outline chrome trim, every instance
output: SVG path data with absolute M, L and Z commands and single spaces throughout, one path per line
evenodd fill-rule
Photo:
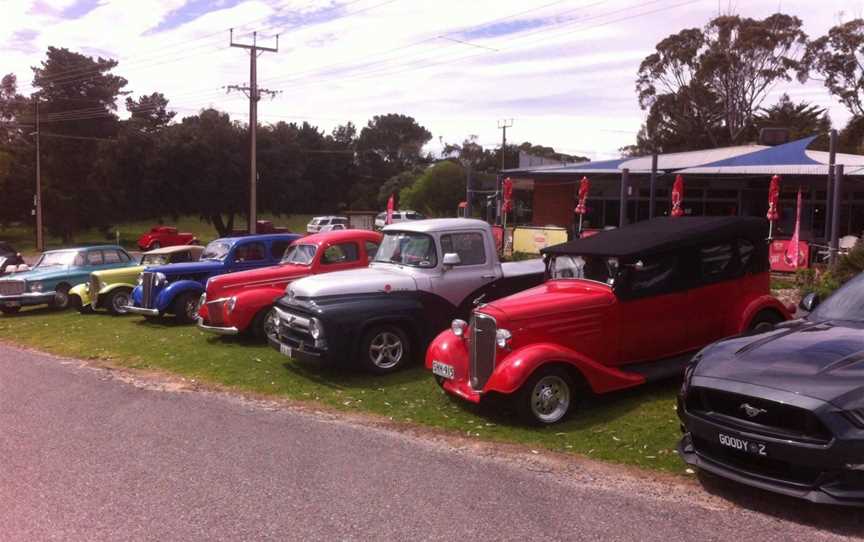
M 496 358 L 496 334 L 498 327 L 495 318 L 484 313 L 476 312 L 471 315 L 471 321 L 469 375 L 469 382 L 472 389 L 477 390 L 482 390 L 494 371 Z M 484 344 L 480 345 L 480 341 L 481 338 Z M 477 336 L 482 333 L 482 337 Z
M 221 335 L 235 335 L 239 334 L 239 330 L 235 327 L 225 327 L 209 326 L 204 323 L 204 319 L 199 316 L 197 319 L 197 327 L 205 331 Z
M 26 294 L 26 281 L 22 279 L 5 279 L 0 281 L 0 297 L 5 296 Z
M 310 319 L 292 314 L 282 310 L 278 307 L 274 307 L 276 313 L 279 320 L 280 326 L 284 325 L 289 328 L 307 333 L 309 333 L 310 325 Z
M 148 316 L 159 316 L 160 314 L 159 309 L 152 309 L 134 306 L 132 305 L 128 305 L 123 308 L 130 313 Z
M 150 307 L 153 302 L 153 297 L 155 285 L 155 272 L 145 271 L 141 273 L 142 287 L 142 299 L 141 303 L 142 307 Z
M 20 294 L 8 295 L 0 295 L 0 302 L 5 301 L 12 301 L 20 299 L 27 299 L 45 297 L 54 297 L 56 292 L 54 291 L 47 291 L 43 292 L 25 292 Z

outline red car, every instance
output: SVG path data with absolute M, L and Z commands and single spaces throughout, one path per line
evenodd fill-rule
M 155 226 L 148 232 L 141 235 L 137 242 L 139 248 L 143 251 L 148 251 L 171 246 L 198 244 L 199 240 L 191 233 L 178 233 L 177 228 L 165 226 Z
M 426 364 L 446 392 L 477 404 L 490 396 L 505 396 L 514 401 L 517 413 L 528 423 L 547 424 L 563 420 L 584 393 L 603 394 L 682 374 L 693 354 L 715 340 L 742 333 L 768 331 L 791 314 L 770 292 L 766 220 L 755 218 L 723 217 L 658 218 L 544 249 L 548 278 L 545 284 L 479 307 L 473 311 L 470 324 L 457 319 L 427 349 Z
M 311 275 L 345 270 L 367 266 L 374 256 L 382 239 L 381 233 L 363 230 L 338 230 L 308 236 L 300 239 L 291 244 L 279 265 L 265 268 L 222 275 L 210 279 L 200 303 L 198 325 L 203 330 L 223 335 L 234 335 L 247 331 L 260 339 L 266 338 L 270 321 L 269 316 L 275 300 L 284 295 L 286 286 L 294 280 Z

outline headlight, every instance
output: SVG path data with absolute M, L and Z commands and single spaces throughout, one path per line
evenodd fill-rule
M 143 279 L 140 273 L 137 279 L 137 284 L 138 286 L 142 286 L 143 284 Z
M 156 273 L 154 283 L 155 286 L 161 286 L 167 283 L 167 278 L 165 274 L 161 273 Z
M 314 318 L 310 320 L 309 326 L 309 330 L 310 334 L 313 338 L 313 339 L 318 340 L 323 334 L 323 330 L 320 321 Z
M 451 331 L 455 336 L 459 337 L 463 337 L 468 325 L 466 321 L 459 319 L 455 319 L 451 324 Z
M 236 306 L 236 297 L 230 297 L 225 303 L 225 307 L 226 309 L 229 313 L 233 311 Z
M 34 282 L 30 283 L 30 290 L 37 293 L 42 292 L 43 288 L 43 284 L 40 282 Z
M 696 367 L 702 358 L 702 353 L 698 352 L 693 358 L 685 368 L 684 373 L 680 394 L 683 398 L 689 391 L 693 375 L 695 372 Z
M 503 349 L 509 347 L 509 342 L 512 337 L 511 331 L 501 328 L 496 331 L 496 343 L 498 347 Z

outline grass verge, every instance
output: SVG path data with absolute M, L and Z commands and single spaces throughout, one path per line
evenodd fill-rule
M 592 458 L 681 474 L 685 469 L 673 450 L 679 435 L 674 399 L 677 386 L 673 381 L 590 400 L 580 412 L 564 423 L 545 428 L 524 427 L 515 422 L 508 413 L 477 407 L 447 397 L 423 368 L 418 366 L 389 377 L 375 377 L 361 373 L 294 362 L 265 346 L 234 338 L 220 338 L 202 332 L 193 326 L 177 326 L 167 320 L 150 321 L 133 316 L 116 318 L 105 314 L 80 315 L 74 312 L 54 312 L 47 309 L 24 310 L 17 315 L 0 317 L 0 340 L 72 357 L 103 360 L 115 366 L 165 371 L 238 390 L 272 395 L 293 400 L 317 402 L 339 410 L 371 413 L 392 419 L 451 431 L 473 438 L 526 444 L 532 447 L 583 454 Z

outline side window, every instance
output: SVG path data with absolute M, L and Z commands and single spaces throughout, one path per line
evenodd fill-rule
M 235 253 L 234 262 L 240 262 L 257 261 L 264 260 L 266 251 L 264 242 L 251 242 L 241 245 L 236 249 Z
M 291 242 L 287 240 L 277 240 L 272 242 L 271 247 L 271 252 L 272 258 L 277 260 L 281 260 L 284 254 Z
M 442 254 L 455 253 L 459 255 L 461 262 L 460 266 L 477 265 L 486 263 L 486 258 L 485 247 L 482 234 L 473 232 L 465 232 L 467 233 L 446 234 L 441 236 L 441 240 Z
M 102 251 L 94 250 L 86 252 L 86 259 L 87 265 L 102 265 L 104 262 Z
M 751 272 L 753 267 L 752 263 L 755 250 L 754 244 L 750 241 L 746 239 L 738 239 L 738 251 L 740 263 L 741 274 L 745 274 Z
M 128 262 L 132 259 L 129 255 L 129 254 L 122 250 L 118 251 L 118 252 L 121 262 Z
M 630 284 L 630 292 L 633 297 L 643 297 L 653 295 L 658 295 L 674 291 L 676 286 L 678 270 L 678 255 L 661 255 L 641 259 L 641 265 L 629 266 Z
M 724 243 L 722 244 L 702 247 L 699 251 L 701 274 L 702 280 L 706 282 L 710 282 L 722 280 L 728 276 L 732 266 L 733 256 L 733 247 L 731 243 Z
M 170 263 L 178 263 L 187 262 L 191 261 L 191 256 L 189 250 L 173 253 L 170 257 Z
M 120 254 L 115 250 L 107 250 L 103 251 L 104 257 L 104 263 L 109 264 L 115 264 L 121 262 Z
M 324 253 L 321 260 L 321 264 L 331 264 L 351 262 L 359 260 L 359 253 L 358 246 L 354 243 L 343 243 L 341 244 L 333 245 L 327 248 Z
M 378 244 L 374 243 L 375 242 L 365 241 L 365 247 L 367 255 L 367 260 L 371 262 L 374 258 L 377 252 L 378 248 Z
M 76 256 L 74 260 L 73 265 L 77 267 L 80 267 L 85 265 L 85 258 L 84 253 L 79 252 Z

